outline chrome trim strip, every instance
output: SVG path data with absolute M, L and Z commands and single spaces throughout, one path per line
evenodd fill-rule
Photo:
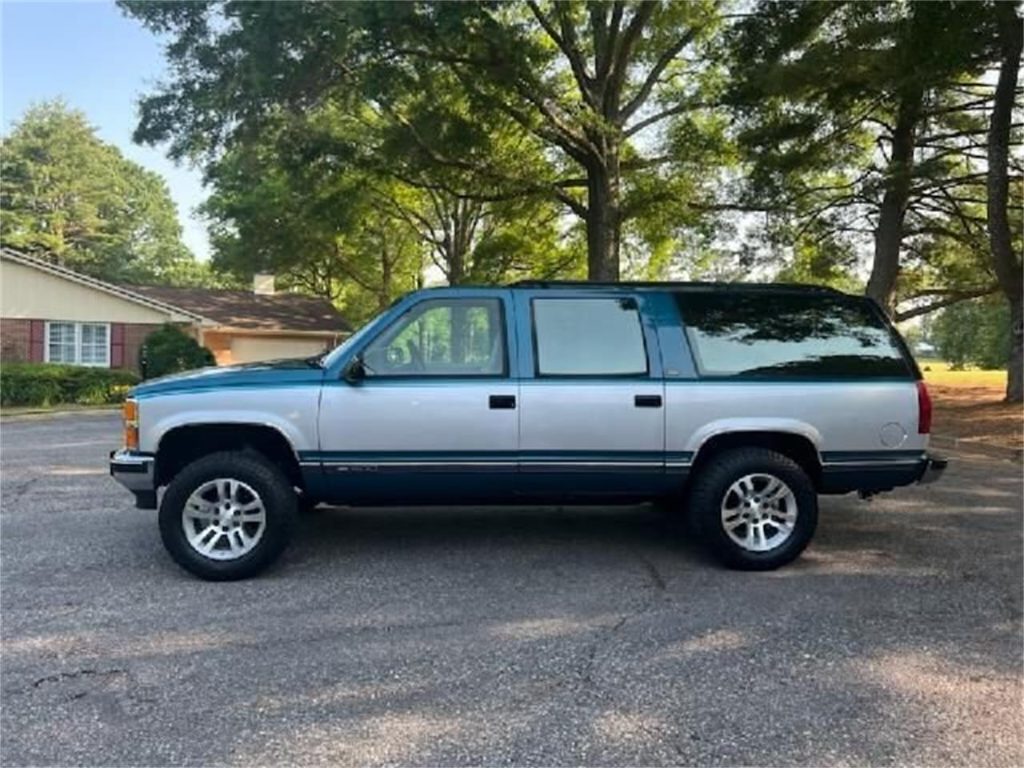
M 302 461 L 299 466 L 333 468 L 345 467 L 366 468 L 383 468 L 400 467 L 404 468 L 427 467 L 444 467 L 448 468 L 471 467 L 514 467 L 518 466 L 532 468 L 569 468 L 576 467 L 587 468 L 614 467 L 660 468 L 681 468 L 690 467 L 689 463 L 675 463 L 667 464 L 657 461 L 549 461 L 525 459 L 519 462 L 513 461 L 452 461 L 448 460 L 418 461 L 393 460 L 357 461 Z
M 323 461 L 321 466 L 328 467 L 416 467 L 420 466 L 427 467 L 458 467 L 462 466 L 473 467 L 491 467 L 516 466 L 516 462 L 503 461 L 497 462 L 485 461 L 481 462 L 465 461 L 413 461 L 391 460 L 376 460 L 371 462 L 363 461 Z
M 867 461 L 860 460 L 856 461 L 835 461 L 823 462 L 822 467 L 867 467 L 908 466 L 921 464 L 925 459 L 902 459 L 898 460 L 889 460 Z
M 557 468 L 562 467 L 656 467 L 660 468 L 665 466 L 663 462 L 653 461 L 553 461 L 533 460 L 527 459 L 520 462 L 520 466 L 535 467 L 553 467 Z

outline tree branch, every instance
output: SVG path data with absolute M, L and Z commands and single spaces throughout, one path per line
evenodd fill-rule
M 994 294 L 999 290 L 997 286 L 989 286 L 985 288 L 971 289 L 958 291 L 949 290 L 943 298 L 924 305 L 900 312 L 896 312 L 893 318 L 896 322 L 904 321 L 916 317 L 924 315 L 969 299 L 977 298 Z M 938 290 L 919 293 L 915 298 L 926 295 L 936 295 L 942 292 Z
M 696 30 L 691 29 L 661 54 L 637 93 L 618 114 L 621 123 L 630 118 L 646 101 L 663 72 L 672 61 L 696 36 Z
M 587 74 L 571 23 L 562 11 L 562 3 L 556 3 L 555 11 L 559 18 L 561 29 L 561 35 L 554 25 L 543 13 L 534 0 L 528 0 L 527 4 L 536 20 L 568 60 L 581 94 L 588 105 L 596 109 L 597 105 L 592 96 L 591 89 L 593 81 Z
M 625 129 L 623 135 L 628 138 L 650 126 L 657 123 L 666 118 L 692 110 L 710 108 L 717 105 L 707 104 L 695 104 L 685 103 L 662 111 L 648 117 Z

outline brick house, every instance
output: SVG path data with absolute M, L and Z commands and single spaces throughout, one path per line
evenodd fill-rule
M 146 336 L 166 323 L 176 324 L 213 352 L 219 365 L 316 354 L 334 346 L 350 334 L 350 326 L 327 300 L 291 293 L 273 293 L 273 279 L 263 276 L 251 291 L 130 285 L 105 282 L 53 263 L 4 247 L 0 251 L 0 361 L 60 362 L 103 367 L 139 369 L 139 350 Z

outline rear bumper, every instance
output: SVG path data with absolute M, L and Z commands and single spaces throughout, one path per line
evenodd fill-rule
M 922 484 L 929 484 L 935 482 L 941 477 L 948 465 L 948 459 L 944 457 L 932 454 L 927 454 L 922 464 L 921 473 L 917 481 Z
M 110 452 L 109 470 L 112 477 L 136 496 L 136 507 L 147 509 L 156 508 L 155 458 L 150 455 L 121 450 Z
M 855 491 L 871 494 L 917 483 L 932 483 L 939 479 L 948 465 L 946 458 L 924 452 L 911 454 L 893 452 L 892 456 L 858 456 L 825 462 L 822 467 L 821 492 L 827 494 L 841 494 Z

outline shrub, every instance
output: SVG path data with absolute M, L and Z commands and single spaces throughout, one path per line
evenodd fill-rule
M 932 338 L 941 357 L 948 361 L 953 370 L 961 370 L 969 366 L 975 366 L 986 370 L 1005 369 L 1008 363 L 1010 346 L 1010 322 L 1008 302 L 1001 295 L 961 302 L 945 309 L 936 317 L 932 327 Z
M 207 366 L 215 365 L 215 358 L 210 350 L 199 345 L 196 341 L 174 325 L 168 324 L 147 336 L 142 347 L 142 369 L 144 378 L 151 378 Z
M 123 399 L 128 389 L 140 381 L 136 373 L 126 370 L 98 368 L 46 363 L 6 363 L 0 369 L 0 406 L 41 406 L 46 407 L 65 403 L 94 405 L 118 402 Z

